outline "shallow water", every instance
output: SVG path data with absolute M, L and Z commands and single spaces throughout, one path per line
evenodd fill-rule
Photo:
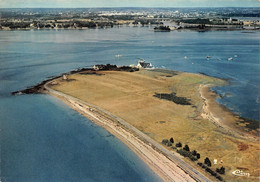
M 57 99 L 47 95 L 26 95 L 10 98 L 5 98 L 0 100 L 1 140 L 1 181 L 35 182 L 58 181 L 140 181 L 160 181 L 160 178 L 132 151 L 119 140 L 104 129 L 96 125 L 86 118 Z
M 259 120 L 259 91 L 260 87 L 259 66 L 259 32 L 249 33 L 238 31 L 193 32 L 189 31 L 173 32 L 153 32 L 152 27 L 122 27 L 109 29 L 69 30 L 12 31 L 0 31 L 0 121 L 1 135 L 0 139 L 1 149 L 1 175 L 2 181 L 146 181 L 158 181 L 159 179 L 131 150 L 110 134 L 53 97 L 44 95 L 11 96 L 10 92 L 26 88 L 42 81 L 50 76 L 58 75 L 76 68 L 108 63 L 120 65 L 137 64 L 137 57 L 146 59 L 157 67 L 198 73 L 202 72 L 212 76 L 230 79 L 232 85 L 225 87 L 214 88 L 225 97 L 219 101 L 235 112 L 247 117 Z M 118 53 L 123 56 L 117 58 Z M 208 60 L 206 56 L 212 56 Z M 232 61 L 227 60 L 232 57 Z

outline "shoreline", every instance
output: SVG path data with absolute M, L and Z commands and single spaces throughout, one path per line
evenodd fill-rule
M 240 127 L 236 126 L 237 122 L 239 122 L 239 116 L 241 119 L 241 116 L 236 114 L 231 111 L 226 107 L 223 105 L 218 103 L 217 100 L 218 94 L 210 90 L 211 86 L 209 85 L 200 85 L 199 87 L 199 91 L 200 95 L 204 102 L 201 114 L 202 118 L 210 120 L 212 122 L 218 127 L 224 130 L 227 134 L 235 136 L 241 138 L 239 137 L 245 138 L 258 139 L 256 134 L 250 133 L 249 132 L 244 130 Z
M 210 181 L 208 178 L 201 174 L 195 169 L 188 165 L 181 159 L 182 157 L 173 154 L 168 150 L 129 124 L 125 122 L 119 118 L 100 108 L 91 104 L 85 102 L 73 97 L 60 92 L 56 91 L 52 89 L 47 86 L 51 81 L 44 85 L 49 94 L 58 98 L 83 115 L 98 125 L 104 128 L 119 139 L 125 144 L 141 158 L 153 171 L 165 181 Z
M 34 27 L 20 28 L 16 28 L 4 27 L 0 28 L 0 31 L 30 31 L 49 30 L 81 30 L 98 29 L 111 28 L 111 29 L 115 27 L 120 28 L 121 26 L 132 27 L 147 27 L 151 26 L 155 27 L 159 24 L 143 25 L 145 26 L 139 25 L 131 25 L 127 23 L 125 24 L 113 25 L 112 27 L 108 25 L 108 26 L 101 27 L 103 26 L 97 27 L 80 27 L 72 28 L 74 27 L 64 28 L 57 28 L 59 27 L 52 28 L 38 28 Z M 195 31 L 199 32 L 216 31 L 246 31 L 255 32 L 259 31 L 259 27 L 250 29 L 246 27 L 225 27 L 211 26 L 207 26 L 204 28 L 199 28 L 199 25 L 201 24 L 192 24 L 192 26 L 190 27 L 185 27 L 168 30 L 156 30 L 153 32 L 164 32 L 183 31 Z

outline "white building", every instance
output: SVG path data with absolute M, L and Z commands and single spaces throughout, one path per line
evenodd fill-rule
M 152 64 L 151 63 L 147 63 L 143 60 L 144 61 L 138 61 L 137 68 L 153 68 Z

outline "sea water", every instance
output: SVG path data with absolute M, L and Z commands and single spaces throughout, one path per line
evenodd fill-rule
M 253 119 L 259 120 L 259 91 L 260 85 L 259 68 L 259 32 L 237 31 L 216 31 L 204 32 L 188 31 L 154 32 L 152 27 L 117 27 L 110 29 L 64 30 L 6 31 L 0 31 L 0 125 L 1 163 L 1 181 L 160 181 L 159 177 L 133 152 L 115 137 L 102 128 L 98 126 L 55 98 L 45 95 L 33 95 L 11 96 L 10 93 L 36 84 L 51 76 L 55 76 L 73 69 L 107 63 L 121 65 L 137 64 L 138 58 L 145 59 L 156 67 L 198 73 L 202 73 L 227 79 L 231 82 L 230 86 L 213 88 L 224 97 L 218 101 L 240 115 Z

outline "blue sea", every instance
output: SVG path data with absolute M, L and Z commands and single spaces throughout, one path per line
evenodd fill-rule
M 234 112 L 248 118 L 259 120 L 259 107 L 260 100 L 259 95 L 260 85 L 259 38 L 260 32 L 254 31 L 214 31 L 204 32 L 188 31 L 154 32 L 152 27 L 115 27 L 111 29 L 64 30 L 0 31 L 0 122 L 1 168 L 0 175 L 1 181 L 15 182 L 80 181 L 162 181 L 139 157 L 119 140 L 105 130 L 84 117 L 54 97 L 46 95 L 33 95 L 11 96 L 11 92 L 32 86 L 51 76 L 55 76 L 74 69 L 84 67 L 90 67 L 96 64 L 109 64 L 125 65 L 136 64 L 140 57 L 152 63 L 155 67 L 197 73 L 204 73 L 208 75 L 224 78 L 230 81 L 230 86 L 213 88 L 224 97 L 217 101 L 226 106 Z

